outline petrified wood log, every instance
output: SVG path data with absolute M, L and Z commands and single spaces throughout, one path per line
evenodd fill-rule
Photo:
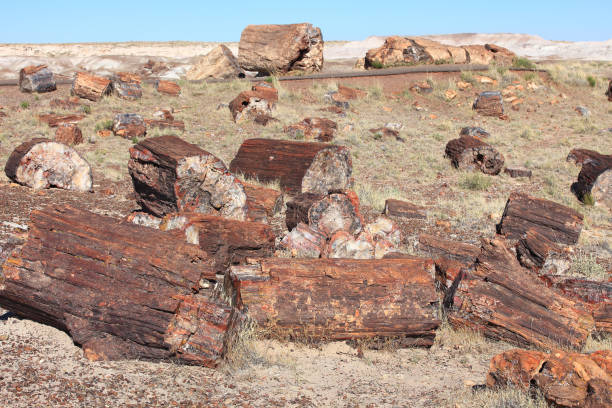
M 137 200 L 144 210 L 158 216 L 176 212 L 195 212 L 221 216 L 245 221 L 248 212 L 247 199 L 243 186 L 227 169 L 221 160 L 197 146 L 172 135 L 167 135 L 144 140 L 130 148 L 130 157 L 128 167 L 138 199 Z
M 335 193 L 327 196 L 313 204 L 308 211 L 308 224 L 330 238 L 336 231 L 345 231 L 352 235 L 359 234 L 362 230 L 364 222 L 359 212 L 359 204 L 355 196 L 339 193 Z
M 607 91 L 606 91 L 605 95 L 608 97 L 608 101 L 612 102 L 612 80 L 610 80 Z
M 473 109 L 482 115 L 487 116 L 493 116 L 500 117 L 504 114 L 503 101 L 501 93 L 497 91 L 488 91 L 480 93 L 476 100 L 474 101 L 473 105 Z
M 319 258 L 325 249 L 327 237 L 315 229 L 304 223 L 300 222 L 285 235 L 281 241 L 280 246 L 290 252 L 291 256 L 297 258 Z
M 63 124 L 57 127 L 54 140 L 59 143 L 70 145 L 76 145 L 82 143 L 83 139 L 82 132 L 76 124 Z
M 612 209 L 612 167 L 603 172 L 598 175 L 597 178 L 593 184 L 590 193 L 595 205 L 601 205 L 605 206 L 609 209 Z
M 228 107 L 235 123 L 243 119 L 272 118 L 269 117 L 278 99 L 278 91 L 270 85 L 266 84 L 255 84 L 251 90 L 244 91 L 239 94 L 229 103 Z
M 608 156 L 609 160 L 589 160 L 583 164 L 576 181 L 571 186 L 571 190 L 581 201 L 585 201 L 585 197 L 590 194 L 592 198 L 593 188 L 596 183 L 599 185 L 597 190 L 609 191 L 605 186 L 602 190 L 602 185 L 609 186 L 609 183 L 605 183 L 606 176 L 601 181 L 600 178 L 605 173 L 612 169 L 612 156 Z M 598 194 L 599 199 L 603 198 L 607 194 Z
M 505 341 L 521 346 L 535 346 L 544 348 L 569 347 L 580 349 L 595 326 L 593 318 L 588 310 L 588 306 L 582 302 L 568 299 L 559 292 L 547 287 L 535 273 L 521 267 L 516 257 L 506 246 L 504 241 L 497 239 L 483 243 L 482 251 L 472 269 L 461 271 L 447 292 L 444 304 L 449 322 L 455 327 L 463 327 L 472 329 L 492 339 Z
M 264 182 L 270 182 L 280 180 L 281 189 L 291 195 L 307 192 L 326 194 L 330 191 L 350 188 L 352 184 L 352 164 L 349 151 L 346 147 L 312 142 L 310 143 L 268 139 L 247 139 L 240 147 L 230 166 L 232 173 L 241 173 L 247 177 Z
M 461 136 L 460 138 L 449 141 L 446 146 L 445 151 L 446 157 L 450 158 L 452 163 L 456 168 L 465 169 L 478 169 L 486 174 L 495 175 L 499 174 L 504 164 L 504 156 L 490 145 L 477 138 L 470 136 Z
M 385 202 L 384 214 L 388 216 L 392 216 L 404 218 L 417 219 L 427 219 L 426 211 L 425 207 L 418 206 L 411 203 L 399 200 L 393 199 L 387 199 Z
M 293 259 L 273 258 L 259 261 L 254 265 L 231 267 L 229 276 L 233 283 L 235 304 L 270 333 L 286 334 L 297 337 L 304 336 L 315 340 L 330 339 L 336 340 L 375 337 L 399 337 L 405 344 L 425 346 L 431 346 L 439 323 L 436 310 L 439 302 L 434 286 L 432 261 L 421 258 L 374 260 L 326 259 Z
M 285 127 L 283 131 L 295 139 L 303 138 L 307 140 L 316 140 L 322 142 L 330 142 L 334 138 L 337 128 L 337 123 L 329 119 L 313 117 L 314 118 L 306 118 L 299 122 Z
M 530 178 L 532 175 L 532 171 L 529 169 L 522 167 L 507 167 L 504 169 L 504 173 L 508 174 L 510 177 L 515 178 L 526 177 Z
M 318 71 L 323 67 L 323 41 L 320 29 L 307 23 L 299 24 L 273 25 L 249 25 L 242 31 L 239 45 L 238 62 L 241 68 L 250 71 L 256 71 L 262 74 L 272 74 L 278 72 L 288 72 L 293 70 Z
M 179 96 L 181 92 L 180 86 L 174 82 L 170 81 L 160 80 L 155 81 L 155 89 L 160 93 L 172 96 Z
M 581 166 L 588 162 L 607 163 L 612 162 L 612 155 L 605 155 L 593 150 L 578 148 L 576 148 L 571 150 L 566 159 L 569 162 L 574 162 L 574 164 Z
M 100 100 L 104 96 L 110 94 L 111 90 L 111 81 L 105 78 L 96 76 L 83 72 L 78 72 L 76 75 L 72 85 L 71 94 L 81 98 L 90 100 L 95 102 Z
M 572 245 L 577 243 L 582 228 L 583 220 L 583 215 L 566 206 L 548 200 L 532 197 L 525 194 L 515 192 L 510 195 L 500 222 L 497 226 L 497 232 L 510 239 L 520 239 L 529 229 L 533 229 L 552 242 L 568 245 Z
M 303 193 L 297 195 L 286 203 L 286 211 L 285 216 L 287 228 L 291 231 L 300 223 L 308 224 L 308 212 L 311 206 L 323 199 L 327 195 L 310 193 Z
M 29 66 L 20 70 L 19 77 L 19 87 L 21 92 L 34 92 L 41 93 L 54 91 L 57 89 L 55 80 L 53 74 L 46 65 L 39 65 L 37 66 Z
M 10 154 L 5 166 L 5 174 L 12 180 L 20 184 L 36 189 L 55 187 L 71 190 L 82 191 L 90 191 L 92 187 L 92 174 L 90 166 L 74 149 L 64 144 L 55 142 L 44 138 L 35 138 L 20 145 Z
M 139 226 L 121 223 L 117 220 L 68 206 L 32 211 L 28 239 L 4 264 L 0 297 L 0 304 L 15 313 L 67 331 L 76 343 L 82 346 L 86 356 L 92 360 L 130 358 L 159 359 L 176 359 L 188 363 L 215 366 L 223 356 L 227 339 L 226 333 L 234 318 L 232 308 L 213 298 L 202 289 L 202 282 L 216 278 L 206 253 L 196 246 L 162 232 Z
M 247 217 L 249 221 L 267 222 L 281 211 L 283 203 L 283 197 L 280 191 L 246 183 L 243 183 L 243 185 L 246 196 L 248 211 Z
M 125 72 L 119 72 L 111 77 L 111 84 L 115 95 L 123 99 L 130 100 L 139 100 L 142 96 L 141 79 L 139 75 Z
M 64 124 L 76 124 L 85 117 L 85 115 L 79 114 L 62 115 L 58 114 L 43 114 L 38 116 L 39 120 L 44 123 L 46 123 L 51 127 L 57 127 Z
M 514 349 L 497 355 L 491 360 L 486 382 L 488 387 L 493 388 L 512 386 L 519 387 L 526 391 L 535 389 L 541 393 L 551 406 L 562 408 L 584 407 L 601 408 L 612 406 L 612 352 L 608 350 L 601 350 L 589 354 L 569 353 L 561 350 L 557 350 L 550 354 L 537 351 Z
M 517 256 L 519 261 L 523 267 L 536 271 L 543 267 L 550 253 L 555 252 L 561 252 L 562 248 L 535 229 L 528 229 L 525 233 L 519 240 L 516 247 Z
M 198 245 L 205 251 L 213 262 L 214 271 L 218 274 L 223 274 L 229 266 L 244 263 L 247 258 L 259 258 L 270 257 L 274 251 L 275 236 L 269 225 L 257 222 L 233 220 L 216 216 L 193 213 L 166 214 L 159 226 L 161 230 L 166 231 L 176 230 L 179 234 L 184 234 L 187 242 Z
M 460 261 L 466 264 L 472 264 L 476 259 L 480 253 L 480 247 L 466 243 L 449 240 L 431 235 L 427 234 L 419 234 L 419 243 L 422 249 L 427 252 L 432 256 L 443 256 L 443 257 Z
M 146 135 L 146 125 L 141 115 L 127 113 L 125 114 L 118 114 L 114 116 L 112 130 L 114 135 L 129 139 Z
M 345 230 L 339 230 L 330 235 L 329 241 L 324 251 L 323 257 L 328 258 L 355 259 L 373 259 L 375 256 L 375 244 L 370 234 L 363 232 L 356 236 Z

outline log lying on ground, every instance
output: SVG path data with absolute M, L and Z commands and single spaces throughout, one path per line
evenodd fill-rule
M 516 257 L 506 246 L 504 241 L 496 239 L 484 243 L 474 268 L 461 272 L 447 291 L 444 304 L 449 322 L 456 328 L 468 328 L 478 332 L 489 338 L 508 342 L 522 347 L 533 346 L 545 348 L 569 347 L 579 349 L 583 346 L 588 336 L 595 328 L 594 320 L 588 310 L 588 306 L 582 302 L 568 299 L 556 291 L 547 287 L 535 273 L 521 267 Z
M 461 242 L 453 241 L 427 234 L 419 234 L 419 243 L 422 249 L 427 252 L 433 257 L 440 256 L 459 261 L 465 264 L 472 264 L 476 259 L 480 253 L 480 247 L 470 244 Z
M 612 169 L 612 156 L 606 155 L 601 155 L 597 158 L 592 158 L 588 160 L 583 164 L 576 181 L 571 186 L 571 190 L 581 201 L 585 201 L 586 197 L 590 194 L 592 199 L 595 192 L 599 199 L 605 201 L 606 194 L 610 185 L 608 178 L 608 176 L 603 175 Z M 593 188 L 597 183 L 597 187 L 593 192 Z
M 583 220 L 583 215 L 566 206 L 548 200 L 532 197 L 525 194 L 515 192 L 510 195 L 500 222 L 497 226 L 497 232 L 509 239 L 520 239 L 529 229 L 533 229 L 552 242 L 568 245 L 572 245 L 577 243 L 582 228 Z
M 138 195 L 138 202 L 144 210 L 158 216 L 176 212 L 195 212 L 221 216 L 232 219 L 245 220 L 248 212 L 247 199 L 243 186 L 227 169 L 221 160 L 206 151 L 175 136 L 167 135 L 144 140 L 130 148 L 130 159 L 128 163 L 128 169 L 132 178 L 135 191 Z
M 258 84 L 253 86 L 251 90 L 243 91 L 230 102 L 228 106 L 233 118 L 234 122 L 246 119 L 268 118 L 274 108 L 278 98 L 278 91 L 270 85 L 266 84 Z
M 118 114 L 114 116 L 112 130 L 114 135 L 129 139 L 146 135 L 146 125 L 141 115 L 127 113 L 125 114 Z
M 262 222 L 266 223 L 267 222 L 281 211 L 283 204 L 283 197 L 280 191 L 246 183 L 243 183 L 243 185 L 246 196 L 248 211 L 247 218 L 251 221 Z
M 268 139 L 247 139 L 240 147 L 230 166 L 230 170 L 234 173 L 241 173 L 247 177 L 264 182 L 271 182 L 279 180 L 281 189 L 291 195 L 307 192 L 326 194 L 331 191 L 349 189 L 352 184 L 352 164 L 349 151 L 346 147 L 313 142 L 309 143 Z
M 180 86 L 174 82 L 170 81 L 160 80 L 155 81 L 155 89 L 160 93 L 172 96 L 179 96 L 181 92 Z
M 81 98 L 90 100 L 95 102 L 100 100 L 104 96 L 110 94 L 111 90 L 111 81 L 105 78 L 96 76 L 83 72 L 78 72 L 76 75 L 71 88 L 71 94 Z
M 323 63 L 323 41 L 320 29 L 307 23 L 300 24 L 272 25 L 249 25 L 242 31 L 239 45 L 238 62 L 240 67 L 248 71 L 256 71 L 262 74 L 272 74 L 278 72 L 287 72 L 296 70 L 307 71 L 318 71 L 322 69 Z
M 330 142 L 334 138 L 337 128 L 337 123 L 329 119 L 313 117 L 314 118 L 306 118 L 299 122 L 285 127 L 284 132 L 288 134 L 294 139 L 303 138 L 307 140 L 316 140 L 322 142 Z
M 610 168 L 605 171 L 599 174 L 597 178 L 593 184 L 590 193 L 595 205 L 600 205 L 605 206 L 609 209 L 612 209 L 612 168 Z
M 58 114 L 43 114 L 38 116 L 39 120 L 40 121 L 49 125 L 49 127 L 57 127 L 64 124 L 76 124 L 85 117 L 85 115 L 79 114 L 62 115 Z
M 53 187 L 84 192 L 92 189 L 92 174 L 90 166 L 74 149 L 64 144 L 55 142 L 44 138 L 35 138 L 20 145 L 10 154 L 5 166 L 5 173 L 8 178 L 20 184 L 36 189 Z
M 487 116 L 493 116 L 500 117 L 504 114 L 503 101 L 501 93 L 496 91 L 481 92 L 474 102 L 472 108 L 482 115 Z
M 34 92 L 41 93 L 54 91 L 57 89 L 55 80 L 53 74 L 46 65 L 39 65 L 37 66 L 29 66 L 20 70 L 19 77 L 19 87 L 21 92 Z
M 495 175 L 500 173 L 504 163 L 504 156 L 490 145 L 477 138 L 470 136 L 461 136 L 460 138 L 449 141 L 446 146 L 445 152 L 446 157 L 450 158 L 452 163 L 456 168 L 465 169 L 478 169 L 486 174 Z
M 216 277 L 206 253 L 200 249 L 166 233 L 135 225 L 123 224 L 114 219 L 67 206 L 54 209 L 34 210 L 31 215 L 29 234 L 26 243 L 12 254 L 3 266 L 3 284 L 0 290 L 0 304 L 20 316 L 51 325 L 68 332 L 75 342 L 83 347 L 85 356 L 93 360 L 129 358 L 160 359 L 176 359 L 187 363 L 215 366 L 224 354 L 228 330 L 234 318 L 232 308 L 213 298 L 201 285 Z
M 336 340 L 381 337 L 397 337 L 406 345 L 431 346 L 439 323 L 436 312 L 439 303 L 433 280 L 433 261 L 419 258 L 374 260 L 326 259 L 290 259 L 275 258 L 261 260 L 253 265 L 232 267 L 229 274 L 234 290 L 233 298 L 236 305 L 247 312 L 258 324 L 268 332 L 318 340 L 331 339 Z
M 608 101 L 612 102 L 612 80 L 610 80 L 607 91 L 606 91 L 605 95 L 608 97 Z
M 577 165 L 581 166 L 589 162 L 604 163 L 608 163 L 612 162 L 612 155 L 605 155 L 593 150 L 578 148 L 576 148 L 571 150 L 565 161 L 572 162 Z
M 536 271 L 540 270 L 545 265 L 546 261 L 551 253 L 559 252 L 563 251 L 561 247 L 541 233 L 536 229 L 528 229 L 525 233 L 519 240 L 516 247 L 517 256 L 519 261 L 523 267 Z
M 59 143 L 62 143 L 68 145 L 76 145 L 82 143 L 83 139 L 82 132 L 76 124 L 63 124 L 58 126 L 56 131 L 54 140 Z
M 164 217 L 159 227 L 164 231 L 176 231 L 179 235 L 184 234 L 187 242 L 198 245 L 206 252 L 212 261 L 214 271 L 218 274 L 224 274 L 229 266 L 244 263 L 247 258 L 262 258 L 272 256 L 275 240 L 275 236 L 269 225 L 258 222 L 232 220 L 216 216 L 193 213 L 179 213 L 177 214 L 169 214 Z
M 142 96 L 141 79 L 139 75 L 124 72 L 120 72 L 112 76 L 111 81 L 112 88 L 116 96 L 128 100 L 139 100 Z
M 427 219 L 426 211 L 425 207 L 415 205 L 411 203 L 399 200 L 393 199 L 387 199 L 385 202 L 384 214 L 388 216 L 392 216 L 396 217 L 414 219 Z
M 612 352 L 608 350 L 601 350 L 590 354 L 570 353 L 561 350 L 557 350 L 550 354 L 529 350 L 513 349 L 497 355 L 491 360 L 486 382 L 489 388 L 501 388 L 509 386 L 519 387 L 525 391 L 538 390 L 551 406 L 562 408 L 584 407 L 601 408 L 612 406 Z
M 328 237 L 332 237 L 332 235 L 339 231 L 344 231 L 352 235 L 359 234 L 362 230 L 364 222 L 359 212 L 359 205 L 356 196 L 339 193 L 335 193 L 327 196 L 313 204 L 308 211 L 308 224 Z

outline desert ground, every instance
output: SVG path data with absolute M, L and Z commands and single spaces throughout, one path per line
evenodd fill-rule
M 279 101 L 273 114 L 279 121 L 263 127 L 251 122 L 233 123 L 227 103 L 252 84 L 247 79 L 211 83 L 178 81 L 183 93 L 177 98 L 159 95 L 150 83 L 143 84 L 143 99 L 128 102 L 111 96 L 94 103 L 84 101 L 86 116 L 79 124 L 86 142 L 74 148 L 90 162 L 94 175 L 94 192 L 80 193 L 56 189 L 37 191 L 13 183 L 2 173 L 0 177 L 0 245 L 25 236 L 30 211 L 54 203 L 68 203 L 98 213 L 121 218 L 138 208 L 127 168 L 128 150 L 137 140 L 100 136 L 97 131 L 107 127 L 116 113 L 139 113 L 149 119 L 158 108 L 173 108 L 176 119 L 185 121 L 186 130 L 177 134 L 229 163 L 244 140 L 255 137 L 288 139 L 282 128 L 309 116 L 326 117 L 339 123 L 334 143 L 351 148 L 355 182 L 365 219 L 372 220 L 382 212 L 386 198 L 402 199 L 427 208 L 426 220 L 397 221 L 403 233 L 401 252 L 429 257 L 418 245 L 418 235 L 424 232 L 478 245 L 481 239 L 493 236 L 510 192 L 519 191 L 570 206 L 585 216 L 579 243 L 570 255 L 572 274 L 607 281 L 612 273 L 612 214 L 609 208 L 581 204 L 569 189 L 580 169 L 565 159 L 570 149 L 577 147 L 612 153 L 612 104 L 603 96 L 612 73 L 612 43 L 568 44 L 509 35 L 497 35 L 495 42 L 538 61 L 545 74 L 494 67 L 485 72 L 465 72 L 407 77 L 401 87 L 385 85 L 384 79 L 359 83 L 334 79 L 297 86 L 274 77 L 270 80 L 279 90 Z M 315 344 L 263 337 L 256 331 L 246 333 L 219 369 L 142 361 L 90 362 L 65 332 L 20 318 L 5 311 L 0 321 L 0 407 L 68 406 L 73 407 L 257 406 L 302 407 L 544 407 L 546 403 L 513 389 L 495 392 L 482 390 L 491 357 L 514 346 L 442 324 L 432 349 L 385 347 L 378 351 L 363 345 L 363 355 L 352 345 L 342 342 Z M 0 79 L 15 79 L 20 66 L 42 62 L 66 77 L 79 66 L 105 75 L 118 70 L 135 70 L 152 58 L 169 63 L 168 78 L 180 78 L 194 58 L 212 49 L 210 43 L 126 43 L 122 44 L 0 45 Z M 5 163 L 15 146 L 36 136 L 53 137 L 54 130 L 36 118 L 41 113 L 76 113 L 48 106 L 51 100 L 69 98 L 70 85 L 59 85 L 55 93 L 24 94 L 15 86 L 0 86 L 0 163 Z M 481 126 L 492 135 L 487 141 L 505 155 L 507 165 L 525 166 L 534 172 L 531 178 L 512 178 L 505 174 L 491 176 L 456 170 L 444 156 L 445 143 L 457 137 L 463 126 Z M 471 107 L 477 92 L 503 89 L 515 85 L 514 94 L 524 102 L 515 110 L 508 109 L 508 120 L 479 116 Z M 364 51 L 382 44 L 383 39 L 372 37 L 362 43 L 339 42 L 326 45 L 325 58 L 337 69 L 349 68 Z M 341 84 L 365 89 L 367 97 L 353 101 L 345 117 L 320 110 L 328 105 L 323 96 Z M 369 129 L 399 123 L 401 140 L 371 133 Z M 584 351 L 612 348 L 612 339 L 604 336 L 589 339 Z M 457 44 L 490 41 L 468 35 L 431 37 Z M 435 91 L 423 95 L 407 90 L 413 82 L 429 79 Z M 147 137 L 177 132 L 150 128 Z M 471 82 L 472 89 L 458 90 L 457 81 Z M 591 113 L 584 117 L 574 110 L 581 105 Z M 451 101 L 444 94 L 450 89 L 458 93 Z M 481 75 L 495 81 L 482 83 Z

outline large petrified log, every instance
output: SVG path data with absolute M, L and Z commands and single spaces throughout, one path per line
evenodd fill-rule
M 242 32 L 239 45 L 238 60 L 240 67 L 248 71 L 256 71 L 262 74 L 274 74 L 279 72 L 283 73 L 291 71 L 318 71 L 322 69 L 323 63 L 323 40 L 320 29 L 307 23 L 299 24 L 275 25 L 249 25 Z
M 83 72 L 78 72 L 74 79 L 71 90 L 71 94 L 81 98 L 90 100 L 95 102 L 100 100 L 105 95 L 111 94 L 111 81 L 105 78 L 96 76 Z
M 44 138 L 35 138 L 20 145 L 10 154 L 5 166 L 5 174 L 12 180 L 20 184 L 37 189 L 53 187 L 79 191 L 90 191 L 92 187 L 92 174 L 90 166 L 74 149 L 64 144 L 55 142 Z
M 184 234 L 187 242 L 198 245 L 205 251 L 213 262 L 214 271 L 219 274 L 223 274 L 230 265 L 236 265 L 245 262 L 247 258 L 259 258 L 270 257 L 274 251 L 275 236 L 269 225 L 257 222 L 233 220 L 216 216 L 193 213 L 166 214 L 159 227 L 163 231 L 176 230 L 179 234 Z
M 330 142 L 334 138 L 337 128 L 337 123 L 329 119 L 313 117 L 314 118 L 306 118 L 301 121 L 285 127 L 284 132 L 290 135 L 292 138 L 297 139 L 302 138 L 308 140 L 316 140 L 322 142 Z
M 583 220 L 583 215 L 566 206 L 548 200 L 532 197 L 521 193 L 513 192 L 508 199 L 500 222 L 497 226 L 497 232 L 511 239 L 520 239 L 529 229 L 533 229 L 552 242 L 568 245 L 572 245 L 577 243 L 582 228 Z
M 114 116 L 112 128 L 113 134 L 128 139 L 139 137 L 146 135 L 146 125 L 141 115 L 129 113 L 119 114 Z
M 557 350 L 550 354 L 529 350 L 513 349 L 497 355 L 491 360 L 486 382 L 488 387 L 493 388 L 512 386 L 519 387 L 526 391 L 535 389 L 541 393 L 551 406 L 562 408 L 586 407 L 597 408 L 603 408 L 612 406 L 612 352 L 608 350 L 601 350 L 589 354 L 569 353 L 561 350 Z
M 504 156 L 490 145 L 475 137 L 469 136 L 461 136 L 460 138 L 449 141 L 446 146 L 445 152 L 446 157 L 450 158 L 452 163 L 456 168 L 465 169 L 478 169 L 486 174 L 495 175 L 499 174 L 504 164 Z
M 242 220 L 247 218 L 247 199 L 242 183 L 231 174 L 221 160 L 197 146 L 172 135 L 146 139 L 131 147 L 128 167 L 138 199 L 137 200 L 144 210 L 158 216 L 176 212 L 195 212 L 214 215 L 218 214 L 227 218 Z
M 55 80 L 53 74 L 46 65 L 39 65 L 37 66 L 29 66 L 20 70 L 19 77 L 19 87 L 21 92 L 34 92 L 41 93 L 54 91 L 57 89 Z
M 446 239 L 427 234 L 419 234 L 419 243 L 422 249 L 433 256 L 442 256 L 442 257 L 456 260 L 466 264 L 472 264 L 476 259 L 480 253 L 480 249 L 478 246 L 470 244 Z
M 482 250 L 473 268 L 469 270 L 462 270 L 446 293 L 444 305 L 449 322 L 455 327 L 464 327 L 472 329 L 492 339 L 505 341 L 521 346 L 532 346 L 551 348 L 562 346 L 580 349 L 595 326 L 587 305 L 582 302 L 571 300 L 545 285 L 535 273 L 521 267 L 516 257 L 502 240 L 494 239 L 483 243 Z
M 501 93 L 497 91 L 489 91 L 480 93 L 476 99 L 473 104 L 473 109 L 482 115 L 487 116 L 493 116 L 500 117 L 504 114 L 503 101 Z
M 445 45 L 435 41 L 416 37 L 407 37 L 394 36 L 386 38 L 385 42 L 381 47 L 369 50 L 366 54 L 365 59 L 365 68 L 378 68 L 402 65 L 445 63 L 465 63 L 467 59 L 466 51 L 461 48 Z
M 162 232 L 139 226 L 121 223 L 117 220 L 68 206 L 32 211 L 27 242 L 19 249 L 14 251 L 3 266 L 0 304 L 20 316 L 33 319 L 67 331 L 76 343 L 82 346 L 86 357 L 94 360 L 127 358 L 174 359 L 188 363 L 215 366 L 223 356 L 228 339 L 227 333 L 235 316 L 232 308 L 215 299 L 203 289 L 215 275 L 206 253 L 196 246 Z
M 245 78 L 244 70 L 239 66 L 237 58 L 233 54 L 231 50 L 224 44 L 219 44 L 207 54 L 198 58 L 198 59 L 187 72 L 184 77 L 188 80 L 199 80 L 211 78 L 221 79 L 236 78 Z
M 111 77 L 111 84 L 115 95 L 123 99 L 130 100 L 139 100 L 142 96 L 141 79 L 139 75 L 125 72 L 119 72 Z
M 417 258 L 407 259 L 365 260 L 335 259 L 293 259 L 274 258 L 261 260 L 253 265 L 232 267 L 229 274 L 234 290 L 234 302 L 239 308 L 247 311 L 251 318 L 269 333 L 283 334 L 316 340 L 327 339 L 341 340 L 374 337 L 398 337 L 406 345 L 431 346 L 440 321 L 437 316 L 438 298 L 435 290 L 433 275 L 434 266 L 431 260 Z
M 247 139 L 240 147 L 230 166 L 231 171 L 264 182 L 270 182 L 280 180 L 280 186 L 283 191 L 293 195 L 305 192 L 324 194 L 336 190 L 342 190 L 352 187 L 352 163 L 349 151 L 346 147 L 312 142 L 308 143 L 302 142 L 266 139 Z

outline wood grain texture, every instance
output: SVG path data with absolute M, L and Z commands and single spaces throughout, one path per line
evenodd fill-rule
M 486 174 L 495 175 L 499 174 L 504 164 L 504 156 L 491 146 L 476 137 L 468 136 L 461 136 L 460 138 L 454 139 L 448 142 L 445 149 L 445 153 L 446 157 L 450 158 L 451 162 L 455 168 L 472 170 L 477 169 Z
M 104 96 L 110 94 L 112 89 L 110 80 L 109 79 L 93 75 L 83 72 L 77 72 L 71 88 L 71 94 L 81 98 L 90 100 L 95 102 L 100 100 Z

